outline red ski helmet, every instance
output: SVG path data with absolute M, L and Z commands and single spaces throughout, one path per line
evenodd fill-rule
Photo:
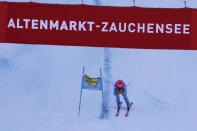
M 117 87 L 120 88 L 124 88 L 124 82 L 120 80 L 118 81 L 117 82 Z

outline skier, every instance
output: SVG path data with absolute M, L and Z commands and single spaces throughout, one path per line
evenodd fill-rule
M 122 102 L 120 102 L 120 95 L 122 95 L 127 106 L 127 111 L 125 115 L 126 116 L 128 116 L 128 113 L 130 108 L 132 104 L 132 102 L 130 103 L 128 98 L 127 95 L 127 86 L 123 80 L 117 80 L 114 85 L 114 94 L 116 98 L 117 106 L 118 109 L 117 110 L 116 116 L 120 115 L 119 114 L 119 112 Z

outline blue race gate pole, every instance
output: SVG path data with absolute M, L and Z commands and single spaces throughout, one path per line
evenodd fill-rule
M 102 109 L 104 106 L 104 97 L 103 88 L 102 79 L 101 77 L 101 81 L 102 91 Z M 104 110 L 103 113 L 103 118 L 106 119 L 106 115 Z
M 106 119 L 106 115 L 105 112 L 106 114 L 105 110 L 105 106 L 104 108 L 105 104 L 104 101 L 105 103 L 104 99 L 103 86 L 102 79 L 103 81 L 102 76 L 102 71 L 100 67 L 100 75 L 101 79 L 100 77 L 101 81 L 101 85 L 102 97 L 102 109 L 101 118 Z
M 83 73 L 81 86 L 80 97 L 79 106 L 78 115 L 78 119 L 80 117 L 80 113 L 81 105 L 82 91 L 84 78 L 84 72 L 85 68 L 83 66 Z
M 79 106 L 78 117 L 80 117 L 80 113 L 81 103 L 82 92 L 82 88 L 81 86 L 80 97 Z

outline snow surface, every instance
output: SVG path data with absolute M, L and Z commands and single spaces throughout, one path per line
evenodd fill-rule
M 83 47 L 66 46 L 26 45 L 21 45 L 1 43 L 0 46 L 0 130 L 5 131 L 93 131 L 101 131 L 105 130 L 110 131 L 130 130 L 137 131 L 141 131 L 145 130 L 152 131 L 196 131 L 197 127 L 196 123 L 197 119 L 197 104 L 196 100 L 197 84 L 196 76 L 197 72 L 197 51 L 173 50 L 153 50 L 131 49 L 105 48 Z M 77 118 L 82 70 L 85 65 L 85 72 L 90 76 L 95 77 L 99 75 L 99 68 L 101 67 L 103 71 L 104 87 L 106 104 L 109 112 L 107 119 L 100 119 L 101 109 L 102 105 L 101 92 L 97 91 L 84 90 L 82 98 L 81 117 Z M 112 92 L 112 87 L 109 81 L 114 81 L 118 79 L 122 79 L 129 83 L 128 91 L 129 99 L 133 101 L 134 105 L 128 118 L 124 118 L 125 108 L 125 103 L 118 118 L 114 116 L 116 108 L 115 99 Z M 182 3 L 178 0 L 137 0 L 137 5 L 151 7 L 182 7 Z M 102 0 L 98 1 L 84 0 L 88 4 L 113 5 L 125 6 L 130 4 L 130 0 Z M 79 4 L 80 0 L 56 0 L 52 1 L 42 0 L 35 2 L 41 2 Z M 189 7 L 197 7 L 197 2 L 190 0 Z M 171 2 L 172 4 L 166 5 Z

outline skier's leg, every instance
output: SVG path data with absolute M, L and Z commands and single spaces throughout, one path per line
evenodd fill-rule
M 117 107 L 118 106 L 119 107 L 121 103 L 120 101 L 120 97 L 119 94 L 114 95 L 116 96 Z
M 126 94 L 122 94 L 125 101 L 127 105 L 127 107 L 128 107 L 130 103 L 128 98 Z
M 117 105 L 117 109 L 116 116 L 120 115 L 119 114 L 119 113 L 121 106 L 120 98 L 119 94 L 115 94 L 116 98 Z

